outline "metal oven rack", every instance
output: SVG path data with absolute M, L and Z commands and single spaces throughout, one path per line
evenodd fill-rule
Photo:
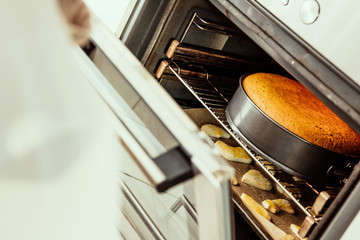
M 272 165 L 260 156 L 254 153 L 234 132 L 229 125 L 225 117 L 225 108 L 238 86 L 238 79 L 225 79 L 225 81 L 218 80 L 214 77 L 214 81 L 211 80 L 211 76 L 203 66 L 196 66 L 194 67 L 201 70 L 196 75 L 187 73 L 190 70 L 182 69 L 178 66 L 185 63 L 177 63 L 173 60 L 165 61 L 166 67 L 158 81 L 161 85 L 165 79 L 170 80 L 180 81 L 187 89 L 211 114 L 241 147 L 243 147 L 255 162 L 277 185 L 277 189 L 291 199 L 305 215 L 311 217 L 316 224 L 321 218 L 321 215 L 312 213 L 312 205 L 321 192 L 326 191 L 333 200 L 341 189 L 340 187 L 316 186 L 305 181 L 292 176 L 284 172 L 280 169 Z M 194 68 L 193 64 L 190 64 L 190 67 Z
M 196 12 L 191 19 L 186 29 L 179 42 L 175 41 L 170 46 L 167 53 L 168 59 L 162 61 L 156 74 L 160 84 L 162 84 L 167 81 L 176 81 L 181 83 L 201 105 L 209 111 L 209 112 L 217 121 L 231 136 L 250 156 L 259 168 L 269 176 L 276 185 L 277 190 L 287 196 L 298 208 L 306 217 L 303 223 L 311 221 L 308 225 L 308 230 L 320 221 L 322 214 L 318 211 L 314 211 L 315 204 L 322 196 L 326 195 L 327 199 L 323 201 L 322 212 L 328 207 L 330 202 L 335 198 L 341 189 L 341 187 L 331 187 L 320 185 L 314 185 L 285 173 L 280 169 L 272 165 L 267 161 L 252 151 L 231 128 L 225 117 L 225 109 L 234 93 L 238 87 L 239 81 L 239 75 L 245 69 L 250 72 L 254 69 L 266 69 L 263 71 L 272 71 L 273 65 L 269 66 L 269 63 L 258 63 L 248 59 L 237 58 L 232 55 L 223 56 L 221 51 L 218 52 L 210 50 L 207 54 L 206 49 L 189 46 L 183 43 L 186 38 L 189 29 L 193 26 L 203 31 L 212 32 L 230 37 L 242 35 L 238 34 L 236 29 L 232 29 L 219 24 L 202 19 Z M 241 208 L 235 198 L 233 198 L 234 205 L 243 213 L 246 214 Z M 234 70 L 239 72 L 233 74 L 228 73 Z

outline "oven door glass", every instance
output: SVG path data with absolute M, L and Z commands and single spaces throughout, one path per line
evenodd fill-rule
M 121 188 L 137 212 L 143 215 L 142 218 L 156 238 L 181 239 L 185 236 L 196 239 L 232 239 L 232 227 L 229 180 L 234 171 L 223 158 L 218 155 L 208 143 L 207 137 L 202 135 L 197 127 L 182 110 L 133 55 L 117 38 L 105 29 L 101 23 L 95 20 L 93 23 L 92 42 L 96 47 L 88 55 L 78 48 L 77 54 L 80 66 L 86 76 L 115 114 L 119 142 L 123 147 L 122 171 L 119 173 L 123 183 Z

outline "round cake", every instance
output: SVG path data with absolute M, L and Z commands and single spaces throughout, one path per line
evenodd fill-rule
M 300 83 L 291 79 L 275 74 L 261 73 L 257 73 L 247 76 L 243 81 L 243 87 L 246 93 L 256 106 L 264 113 L 273 120 L 291 132 L 311 143 L 331 151 L 350 156 L 360 156 L 360 135 L 353 130 L 342 120 Z

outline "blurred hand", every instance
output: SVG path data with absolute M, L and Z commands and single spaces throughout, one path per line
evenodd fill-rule
M 81 46 L 85 45 L 88 41 L 91 26 L 90 19 L 91 21 L 91 16 L 90 12 L 85 4 L 82 0 L 59 0 L 60 6 L 67 22 L 69 27 L 70 33 L 74 41 Z

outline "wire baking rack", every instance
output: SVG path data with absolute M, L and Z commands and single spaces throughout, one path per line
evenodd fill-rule
M 165 81 L 180 81 L 187 89 L 211 114 L 241 147 L 243 147 L 256 163 L 277 185 L 278 190 L 285 194 L 289 198 L 303 211 L 306 216 L 312 217 L 317 223 L 321 218 L 321 214 L 314 214 L 312 211 L 312 206 L 318 196 L 322 191 L 326 191 L 332 199 L 336 196 L 342 187 L 332 187 L 320 185 L 313 185 L 308 182 L 295 177 L 288 174 L 273 165 L 265 159 L 255 153 L 237 136 L 228 123 L 225 117 L 225 109 L 232 96 L 235 92 L 238 86 L 238 79 L 226 77 L 222 79 L 217 75 L 211 74 L 206 67 L 182 62 L 178 63 L 173 60 L 168 60 L 167 65 L 159 79 L 160 85 Z M 180 69 L 180 64 L 183 68 Z
M 315 224 L 321 220 L 322 214 L 327 208 L 340 191 L 342 187 L 332 187 L 321 185 L 315 185 L 286 173 L 279 168 L 274 166 L 269 162 L 251 150 L 231 128 L 226 119 L 225 114 L 225 109 L 239 85 L 239 79 L 241 74 L 250 72 L 256 69 L 267 69 L 271 71 L 272 67 L 261 64 L 248 59 L 227 54 L 220 51 L 209 50 L 203 49 L 196 46 L 188 46 L 183 42 L 190 28 L 194 26 L 201 30 L 225 35 L 230 37 L 234 36 L 237 37 L 241 35 L 235 30 L 201 18 L 198 14 L 194 13 L 184 33 L 181 37 L 180 41 L 173 41 L 166 54 L 168 58 L 161 63 L 156 74 L 160 84 L 165 84 L 170 81 L 178 82 L 189 91 L 195 100 L 194 102 L 199 103 L 206 109 L 231 136 L 250 156 L 254 161 L 258 167 L 262 169 L 276 184 L 278 191 L 284 194 Z M 315 202 L 322 202 L 324 205 L 321 212 L 314 211 Z M 194 107 L 185 103 L 182 100 L 174 98 L 184 107 Z M 232 67 L 224 66 L 224 62 L 229 65 L 234 64 L 238 67 Z M 327 196 L 326 200 L 320 200 L 323 195 Z M 239 206 L 234 198 L 235 206 Z

